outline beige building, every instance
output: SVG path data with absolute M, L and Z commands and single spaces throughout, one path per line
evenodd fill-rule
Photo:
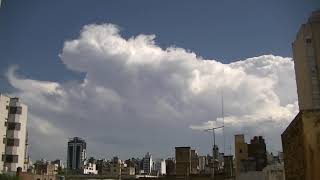
M 300 111 L 294 119 L 282 134 L 282 141 L 284 156 L 284 160 L 285 178 L 289 180 L 316 180 L 320 179 L 320 128 L 320 76 L 319 72 L 320 64 L 320 11 L 317 11 L 312 14 L 307 23 L 302 25 L 293 44 L 293 52 L 295 67 L 299 107 Z
M 297 35 L 295 40 L 292 45 L 293 49 L 293 56 L 295 67 L 296 80 L 299 104 L 299 110 L 316 109 L 320 109 L 320 73 L 319 75 L 320 67 L 320 10 L 312 14 L 307 23 L 302 25 Z
M 11 98 L 0 94 L 0 135 L 2 143 L 0 143 L 0 152 L 2 156 L 0 163 L 0 172 L 5 173 L 11 173 L 16 172 L 17 168 L 20 167 L 22 168 L 22 171 L 26 171 L 27 166 L 24 165 L 27 163 L 27 113 L 28 109 L 27 106 L 20 102 L 19 98 Z
M 177 178 L 179 176 L 188 177 L 191 173 L 191 148 L 189 147 L 177 147 L 175 148 L 176 166 L 176 174 Z
M 235 166 L 236 174 L 235 172 L 236 177 L 240 175 L 241 170 L 240 168 L 241 166 L 241 162 L 248 159 L 248 146 L 246 142 L 245 143 L 245 138 L 243 134 L 239 134 L 241 135 L 235 135 Z
M 284 159 L 285 175 L 286 179 L 291 180 L 316 180 L 320 179 L 320 120 L 320 110 L 303 110 L 299 112 L 299 113 L 282 134 L 282 142 L 284 154 Z

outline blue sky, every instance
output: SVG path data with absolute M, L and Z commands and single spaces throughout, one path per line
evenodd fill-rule
M 0 10 L 0 92 L 18 96 L 29 106 L 28 123 L 31 156 L 35 159 L 44 158 L 48 159 L 65 158 L 65 147 L 68 137 L 79 136 L 88 140 L 91 155 L 102 157 L 116 155 L 126 158 L 140 156 L 149 151 L 157 157 L 173 156 L 173 146 L 192 146 L 204 154 L 210 152 L 211 136 L 198 130 L 210 127 L 221 117 L 221 89 L 224 91 L 227 148 L 233 145 L 233 134 L 245 133 L 247 138 L 257 135 L 265 136 L 269 151 L 277 152 L 281 150 L 281 134 L 297 113 L 298 107 L 293 64 L 291 57 L 291 44 L 301 24 L 306 22 L 312 11 L 320 8 L 319 1 L 285 0 L 280 1 L 276 0 L 258 1 L 254 0 L 194 1 L 149 1 L 107 1 L 79 0 L 57 1 L 31 0 L 27 1 L 3 0 Z M 217 142 L 222 148 L 221 133 L 219 133 Z M 11 65 L 19 65 L 18 70 Z M 153 34 L 157 37 L 148 36 Z
M 43 80 L 65 81 L 78 78 L 79 74 L 68 71 L 59 59 L 58 55 L 61 51 L 64 41 L 77 37 L 82 26 L 93 23 L 112 23 L 121 27 L 121 35 L 128 37 L 139 34 L 156 34 L 158 44 L 162 47 L 173 45 L 189 49 L 206 58 L 215 59 L 225 63 L 250 57 L 266 54 L 271 54 L 283 56 L 291 56 L 291 44 L 299 27 L 307 18 L 313 10 L 320 7 L 319 1 L 285 0 L 280 1 L 276 0 L 261 1 L 249 0 L 236 1 L 232 0 L 218 1 L 203 1 L 199 2 L 191 1 L 150 1 L 146 0 L 138 1 L 87 1 L 81 0 L 53 1 L 33 0 L 29 1 L 3 0 L 0 12 L 0 66 L 1 82 L 0 87 L 2 92 L 12 91 L 3 75 L 7 70 L 8 66 L 15 64 L 23 67 L 21 73 L 27 77 L 36 77 Z

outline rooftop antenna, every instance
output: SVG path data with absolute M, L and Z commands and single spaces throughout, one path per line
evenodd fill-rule
M 224 116 L 224 100 L 223 96 L 224 96 L 223 90 L 223 86 L 221 86 L 221 110 L 222 122 L 223 130 L 222 128 L 223 133 L 222 131 L 223 135 L 223 152 L 226 153 L 225 146 L 225 142 L 226 140 L 225 135 L 225 131 Z M 223 70 L 222 77 L 224 83 L 224 68 Z
M 223 126 L 216 126 L 218 127 L 214 127 L 207 129 L 204 130 L 207 131 L 212 131 L 213 139 L 213 148 L 212 153 L 213 157 L 212 155 L 213 159 L 212 174 L 212 179 L 214 179 L 215 173 L 215 163 L 218 157 L 216 157 L 216 154 L 214 150 L 216 146 L 215 135 L 215 130 L 218 129 L 223 128 Z

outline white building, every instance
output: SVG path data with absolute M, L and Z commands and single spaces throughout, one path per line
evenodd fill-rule
M 203 173 L 204 171 L 205 173 L 205 168 L 207 163 L 206 162 L 206 156 L 199 156 L 199 171 Z
M 98 174 L 98 170 L 96 168 L 96 164 L 94 163 L 86 163 L 86 165 L 84 165 L 83 170 L 83 174 Z
M 166 165 L 165 160 L 162 159 L 158 161 L 155 163 L 155 169 L 158 173 L 160 175 L 165 175 L 166 173 Z
M 148 152 L 143 159 L 143 170 L 145 174 L 151 174 L 153 162 L 152 159 L 152 155 Z
M 0 143 L 0 153 L 2 156 L 0 162 L 0 173 L 9 173 L 16 172 L 18 167 L 22 168 L 22 171 L 26 171 L 25 163 L 27 162 L 27 112 L 28 110 L 26 105 L 22 104 L 18 98 L 11 98 L 0 94 L 0 137 L 4 137 L 2 138 L 3 143 Z

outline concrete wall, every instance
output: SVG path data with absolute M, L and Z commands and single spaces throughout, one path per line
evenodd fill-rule
M 319 71 L 320 63 L 320 21 L 312 21 L 302 25 L 292 46 L 293 48 L 293 56 L 295 67 L 296 79 L 298 96 L 299 102 L 299 106 L 300 110 L 314 109 L 315 108 L 320 109 L 320 94 L 319 83 L 320 75 Z M 307 39 L 311 39 L 310 40 L 309 44 Z
M 239 176 L 235 179 L 238 180 L 264 180 L 264 173 L 261 171 L 250 171 L 252 172 L 248 172 L 239 174 Z
M 18 98 L 11 98 L 10 101 L 10 107 L 22 107 L 22 111 L 21 114 L 9 114 L 8 118 L 8 122 L 13 122 L 20 123 L 21 125 L 20 130 L 7 130 L 6 132 L 7 138 L 12 138 L 19 139 L 19 146 L 6 146 L 5 154 L 8 155 L 18 155 L 18 162 L 16 163 L 4 163 L 4 166 L 8 168 L 8 171 L 14 172 L 16 171 L 18 167 L 25 168 L 24 164 L 26 155 L 25 154 L 26 146 L 27 124 L 27 114 L 28 110 L 27 106 L 21 103 Z M 27 169 L 23 169 L 24 172 Z
M 283 133 L 282 136 L 282 141 L 284 153 L 284 159 L 285 173 L 286 179 L 291 180 L 313 180 L 320 179 L 320 160 L 319 162 L 320 156 L 320 110 L 306 110 L 298 112 L 299 113 Z
M 8 109 L 5 107 L 9 106 L 10 100 L 10 98 L 1 94 L 0 95 L 0 157 L 0 173 L 4 172 L 3 171 L 4 166 L 4 162 L 2 158 L 2 155 L 5 154 L 5 144 L 3 142 L 3 138 L 5 137 L 6 133 L 7 126 L 6 128 L 5 123 L 7 121 L 8 115 Z
M 235 155 L 236 171 L 236 175 L 237 177 L 240 173 L 241 167 L 241 160 L 245 160 L 248 159 L 248 147 L 246 142 L 245 144 L 245 140 L 244 135 L 235 135 Z

